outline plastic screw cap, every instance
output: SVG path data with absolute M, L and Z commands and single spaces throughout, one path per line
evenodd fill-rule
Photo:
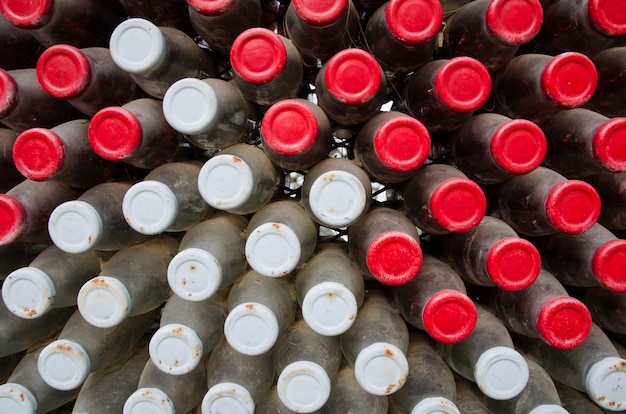
M 277 381 L 277 392 L 281 401 L 286 407 L 295 412 L 309 413 L 319 410 L 327 401 L 330 395 L 331 387 L 331 381 L 326 372 L 320 365 L 310 361 L 296 361 L 286 366 L 280 374 Z
M 438 186 L 432 194 L 430 201 L 430 207 L 431 213 L 437 224 L 450 232 L 465 232 L 477 226 L 484 216 L 486 211 L 486 198 L 480 186 L 471 180 L 466 178 L 451 178 L 446 180 Z
M 541 269 L 541 259 L 540 254 L 535 246 L 525 239 L 514 237 L 507 237 L 495 242 L 487 254 L 486 261 L 487 273 L 496 286 L 505 290 L 521 290 L 531 285 L 537 278 Z
M 453 111 L 463 113 L 472 112 L 480 108 L 487 100 L 491 92 L 492 81 L 489 73 L 486 67 L 480 62 L 473 58 L 465 56 L 451 58 L 441 66 L 434 79 L 435 92 L 444 105 Z
M 169 397 L 165 392 L 157 388 L 140 388 L 130 395 L 126 401 L 123 408 L 123 414 L 143 414 L 147 413 L 156 414 L 174 414 L 176 413 L 173 401 Z
M 54 1 L 52 0 L 37 0 L 25 2 L 20 0 L 2 0 L 0 3 L 0 7 L 3 15 L 7 20 L 16 26 L 29 29 L 34 29 L 40 27 L 47 22 L 49 12 L 53 5 Z
M 462 414 L 457 407 L 453 402 L 446 398 L 442 397 L 429 397 L 423 399 L 416 405 L 411 410 L 410 414 Z
M 226 319 L 224 327 L 225 337 L 230 346 L 239 352 L 248 355 L 260 355 L 270 350 L 276 342 L 279 332 L 279 328 L 278 319 L 271 309 L 262 304 L 253 302 L 248 302 L 240 304 L 230 311 Z
M 379 65 L 374 56 L 361 49 L 355 48 L 348 48 L 337 53 L 327 61 L 324 76 L 324 82 L 329 92 L 336 100 L 349 105 L 357 105 L 366 102 L 374 97 L 383 85 L 383 73 Z
M 560 349 L 571 349 L 581 344 L 587 337 L 591 329 L 592 323 L 592 318 L 588 309 L 583 303 L 576 299 L 568 296 L 560 296 L 546 302 L 540 309 L 536 323 L 539 334 L 550 346 Z
M 233 69 L 240 78 L 252 84 L 259 85 L 265 84 L 270 82 L 282 73 L 287 63 L 287 50 L 280 36 L 269 29 L 258 27 L 254 27 L 246 30 L 236 37 L 231 48 L 230 55 L 230 61 Z
M 90 62 L 81 50 L 73 46 L 65 44 L 59 44 L 51 46 L 44 51 L 39 58 L 36 65 L 36 71 L 39 82 L 44 90 L 50 95 L 59 99 L 70 99 L 78 97 L 85 89 L 89 84 L 92 75 Z
M 235 383 L 226 382 L 217 384 L 211 387 L 205 395 L 202 401 L 201 408 L 201 413 L 227 413 L 254 414 L 255 408 L 255 402 L 247 389 L 240 385 Z
M 611 118 L 598 127 L 594 133 L 592 142 L 593 152 L 596 159 L 604 166 L 611 171 L 618 172 L 626 171 L 626 118 L 622 117 L 618 118 Z
M 461 341 L 471 334 L 475 327 L 477 320 L 477 314 L 475 306 L 471 299 L 466 295 L 459 291 L 447 289 L 434 294 L 425 304 L 422 311 L 422 320 L 426 331 L 432 338 L 440 342 L 447 343 L 455 343 Z
M 245 252 L 246 258 L 250 267 L 263 276 L 272 277 L 281 277 L 290 273 L 296 268 L 300 261 L 301 255 L 301 244 L 299 238 L 292 228 L 283 223 L 272 222 L 262 224 L 249 233 L 245 246 Z
M 194 330 L 187 326 L 180 324 L 168 324 L 159 328 L 154 334 L 150 340 L 149 349 L 150 356 L 155 366 L 165 373 L 172 375 L 182 375 L 188 373 L 198 366 L 203 355 L 203 343 Z
M 436 0 L 390 0 L 386 10 L 386 19 L 387 25 L 394 36 L 400 40 L 409 44 L 419 44 L 427 41 L 433 38 L 440 30 L 443 18 L 443 10 L 440 1 Z
M 79 291 L 77 299 L 78 309 L 85 320 L 93 326 L 101 328 L 108 328 L 116 326 L 124 320 L 129 313 L 132 303 L 130 294 L 124 284 L 114 277 L 104 276 L 98 276 L 85 283 Z
M 124 108 L 120 107 L 107 107 L 97 112 L 90 121 L 88 128 L 88 135 L 91 146 L 98 155 L 105 159 L 113 161 L 120 161 L 129 156 L 136 151 L 142 141 L 143 130 L 141 124 L 136 115 Z
M 366 257 L 366 261 L 368 268 L 374 277 L 380 282 L 386 285 L 395 286 L 401 285 L 407 283 L 415 277 L 421 267 L 423 256 L 418 240 L 403 232 L 395 231 L 389 231 L 381 234 L 374 238 L 368 247 Z
M 179 252 L 169 263 L 167 273 L 168 283 L 173 292 L 178 296 L 186 300 L 193 301 L 201 301 L 209 298 L 220 288 L 222 281 L 222 272 L 221 265 L 211 253 L 205 250 L 197 248 L 188 248 Z
M 79 344 L 71 340 L 59 339 L 47 345 L 41 352 L 38 358 L 37 367 L 42 379 L 51 387 L 58 390 L 67 391 L 75 389 L 83 384 L 91 370 L 91 364 L 89 356 L 84 348 Z
M 355 372 L 355 377 L 360 386 L 367 392 L 371 394 L 380 396 L 393 394 L 403 386 L 408 376 L 408 363 L 405 355 L 399 348 L 392 344 L 382 342 L 378 342 L 370 345 L 361 350 L 357 356 L 354 366 Z
M 428 156 L 431 146 L 430 134 L 427 129 L 421 122 L 414 118 L 409 116 L 398 116 L 385 121 L 378 129 L 374 137 L 374 149 L 377 156 L 383 164 L 392 170 L 402 172 L 407 172 L 414 171 L 422 165 Z
M 69 253 L 81 253 L 89 250 L 96 246 L 102 236 L 103 228 L 102 220 L 97 210 L 92 206 L 84 201 L 76 200 L 71 200 L 61 204 L 54 209 L 51 214 L 48 223 L 48 230 L 50 237 L 55 245 L 60 249 Z
M 496 400 L 507 400 L 513 398 L 521 393 L 526 386 L 529 378 L 529 369 L 525 358 L 512 348 L 501 346 L 486 349 L 479 357 L 474 367 L 474 377 L 477 384 L 482 392 L 489 397 Z
M 198 176 L 198 185 L 199 191 L 203 199 L 213 208 L 227 211 L 239 208 L 245 204 L 251 197 L 254 189 L 255 178 L 251 168 L 245 161 L 234 155 L 223 154 L 214 156 L 205 163 L 201 169 Z
M 15 166 L 25 177 L 35 181 L 42 181 L 50 179 L 62 168 L 65 156 L 65 144 L 55 132 L 49 129 L 43 128 L 32 128 L 22 132 L 17 138 L 12 149 Z
M 26 212 L 22 204 L 13 196 L 5 194 L 0 194 L 0 245 L 5 245 L 10 244 L 19 239 L 24 234 L 27 229 L 27 221 Z
M 626 360 L 618 357 L 607 357 L 592 365 L 587 373 L 585 381 L 586 390 L 591 400 L 600 406 L 609 410 L 613 410 L 626 405 L 626 398 L 623 391 L 623 385 L 626 381 Z
M 540 81 L 545 94 L 558 105 L 564 108 L 572 108 L 580 106 L 584 104 L 589 100 L 596 90 L 598 78 L 596 67 L 590 58 L 580 53 L 574 52 L 565 52 L 551 58 L 542 72 Z
M 487 26 L 495 36 L 505 43 L 515 45 L 521 45 L 529 42 L 536 36 L 541 28 L 543 20 L 543 9 L 540 0 L 491 0 L 487 9 L 486 16 L 486 20 Z
M 163 98 L 163 111 L 165 119 L 172 128 L 184 134 L 191 135 L 198 135 L 205 132 L 217 122 L 220 122 L 217 118 L 219 99 L 214 88 L 206 82 L 195 78 L 186 78 L 178 81 L 171 85 L 167 90 Z
M 131 186 L 125 194 L 122 203 L 122 211 L 127 222 L 133 229 L 142 234 L 153 235 L 159 234 L 167 230 L 174 222 L 178 214 L 178 202 L 176 196 L 168 186 L 162 182 L 150 180 L 145 180 Z
M 25 387 L 16 383 L 6 383 L 0 386 L 0 412 L 4 413 L 19 414 L 35 414 L 37 411 L 37 401 L 33 394 Z
M 560 405 L 552 404 L 542 404 L 532 409 L 528 414 L 567 414 L 570 412 Z
M 599 196 L 595 189 L 587 183 L 579 180 L 567 180 L 556 185 L 551 189 L 545 203 L 547 215 L 550 222 L 558 231 L 569 234 L 577 234 L 589 229 L 594 225 L 600 215 L 601 205 L 601 201 Z
M 199 11 L 203 14 L 212 15 L 219 15 L 233 3 L 233 0 L 187 0 L 188 5 L 194 8 Z
M 505 122 L 496 129 L 491 138 L 490 145 L 490 151 L 493 158 L 497 165 L 503 170 L 508 173 L 517 175 L 529 173 L 541 165 L 545 157 L 547 150 L 547 143 L 545 135 L 538 125 L 528 120 L 520 119 L 514 119 Z
M 268 146 L 277 153 L 285 155 L 296 155 L 306 151 L 314 144 L 318 131 L 318 122 L 314 112 L 304 103 L 296 99 L 285 99 L 272 105 L 265 113 L 261 126 L 261 131 L 264 144 Z
M 616 239 L 605 243 L 598 248 L 593 256 L 591 265 L 593 273 L 603 287 L 610 290 L 618 292 L 626 292 L 626 240 L 620 239 Z
M 309 327 L 316 332 L 325 336 L 337 336 L 348 330 L 353 324 L 358 312 L 358 304 L 354 295 L 350 290 L 340 283 L 326 281 L 328 282 L 322 282 L 312 287 L 305 295 L 301 305 L 303 318 Z
M 320 26 L 325 26 L 331 24 L 339 19 L 350 6 L 348 0 L 293 0 L 291 3 L 297 15 L 303 20 L 311 25 Z
M 125 71 L 131 73 L 140 73 L 151 70 L 159 64 L 160 60 L 165 52 L 165 40 L 163 34 L 157 26 L 148 20 L 140 18 L 130 18 L 119 24 L 114 30 L 110 37 L 109 46 L 111 56 L 116 65 Z
M 590 19 L 597 28 L 606 35 L 611 37 L 626 36 L 626 12 L 623 3 L 619 0 L 589 0 L 587 2 Z
M 4 281 L 1 291 L 4 304 L 12 313 L 21 318 L 28 319 L 33 319 L 39 317 L 47 312 L 51 307 L 54 302 L 56 291 L 55 285 L 49 276 L 43 271 L 35 267 L 22 267 L 10 273 Z
M 0 119 L 9 115 L 17 105 L 18 99 L 18 93 L 19 93 L 17 84 L 14 78 L 7 71 L 0 69 Z

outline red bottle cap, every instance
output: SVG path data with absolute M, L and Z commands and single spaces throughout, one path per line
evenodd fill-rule
M 591 267 L 594 274 L 604 288 L 618 292 L 626 292 L 626 240 L 620 239 L 616 239 L 605 243 L 600 246 L 593 255 Z
M 543 9 L 540 0 L 491 0 L 486 12 L 486 22 L 489 29 L 501 40 L 506 43 L 517 45 L 525 44 L 534 38 L 541 28 L 543 20 Z
M 587 307 L 583 303 L 576 299 L 568 296 L 559 296 L 548 301 L 541 306 L 537 319 L 537 328 L 540 335 L 550 346 L 560 349 L 571 349 L 581 344 L 587 337 L 591 329 L 592 319 L 591 315 Z
M 577 234 L 589 229 L 597 220 L 599 216 L 601 207 L 601 201 L 599 196 L 595 189 L 588 183 L 578 180 L 567 180 L 556 185 L 551 189 L 546 200 L 546 210 L 548 218 L 551 223 L 557 230 L 567 234 Z
M 383 73 L 377 61 L 372 55 L 361 49 L 353 48 L 348 48 L 337 53 L 328 61 L 324 76 L 324 81 L 329 92 L 336 100 L 347 104 L 356 105 L 367 101 L 377 94 L 383 83 Z
M 17 104 L 18 98 L 18 86 L 14 79 L 7 71 L 0 69 L 0 119 L 7 117 Z
M 444 105 L 457 112 L 471 112 L 480 108 L 487 100 L 491 92 L 491 88 L 492 84 L 490 74 L 484 65 L 477 60 L 473 58 L 465 56 L 461 56 L 450 59 L 445 63 L 441 67 L 436 75 L 434 82 L 436 92 Z
M 431 39 L 436 35 L 441 27 L 443 16 L 443 10 L 439 0 L 390 0 L 387 7 L 386 14 L 386 22 L 391 32 L 400 40 L 409 44 L 419 44 Z
M 0 245 L 7 245 L 12 243 L 20 238 L 26 230 L 26 224 L 27 220 L 25 210 L 21 203 L 15 198 L 10 195 L 4 194 L 0 194 Z
M 371 243 L 368 248 L 366 258 L 367 266 L 374 277 L 380 282 L 386 285 L 395 286 L 405 284 L 414 278 L 421 267 L 423 257 L 421 247 L 416 239 L 405 233 L 397 231 L 388 231 L 377 236 Z
M 229 7 L 233 0 L 187 0 L 188 5 L 199 11 L 200 13 L 208 15 L 218 15 L 223 13 L 225 9 Z
M 591 21 L 599 30 L 608 36 L 614 37 L 626 35 L 626 9 L 622 0 L 588 0 L 588 10 Z
M 16 168 L 26 177 L 32 180 L 39 181 L 51 179 L 59 170 L 63 164 L 65 156 L 65 144 L 55 132 L 49 129 L 41 128 L 32 128 L 25 131 L 18 136 L 13 147 L 13 158 Z
M 541 75 L 541 85 L 548 97 L 563 108 L 571 108 L 580 106 L 587 102 L 595 92 L 597 86 L 598 78 L 597 70 L 591 59 L 581 53 L 573 52 L 565 52 L 551 58 L 544 69 Z
M 88 131 L 89 140 L 92 147 L 97 154 L 103 158 L 113 161 L 120 161 L 134 152 L 141 144 L 143 131 L 141 124 L 135 114 L 125 108 L 119 107 L 108 107 L 97 112 L 92 118 L 89 124 Z
M 414 118 L 407 115 L 405 116 L 400 116 L 389 119 L 381 124 L 374 137 L 374 149 L 381 162 L 390 169 L 395 171 L 406 172 L 414 170 L 420 167 L 429 155 L 430 147 L 431 146 L 430 135 L 427 129 L 421 122 Z
M 39 81 L 44 90 L 51 96 L 61 99 L 71 99 L 81 94 L 87 86 L 91 78 L 91 66 L 89 61 L 83 52 L 79 49 L 70 45 L 61 44 L 51 46 L 44 51 L 38 60 L 36 67 L 37 75 Z
M 318 124 L 314 112 L 304 103 L 296 99 L 285 99 L 272 105 L 267 111 L 263 117 L 261 128 L 262 136 L 265 144 L 278 153 L 286 155 L 295 155 L 305 151 L 312 146 L 316 138 L 318 131 Z
M 445 343 L 456 343 L 468 337 L 474 329 L 477 321 L 477 314 L 475 306 L 471 299 L 466 295 L 460 291 L 448 289 L 438 292 L 430 298 L 424 306 L 422 313 L 422 318 L 425 329 L 430 336 L 437 341 Z
M 29 1 L 17 0 L 0 0 L 0 8 L 2 13 L 7 20 L 14 25 L 20 27 L 33 29 L 41 26 L 47 21 L 49 11 L 53 4 L 53 0 L 33 0 Z
M 506 172 L 517 175 L 529 173 L 541 165 L 546 154 L 547 146 L 545 135 L 539 126 L 529 120 L 519 119 L 514 119 L 505 122 L 498 127 L 493 134 L 490 143 L 490 150 L 493 158 L 497 165 Z
M 278 76 L 284 70 L 287 60 L 287 53 L 286 48 L 279 35 L 267 29 L 258 27 L 249 29 L 238 35 L 233 43 L 230 54 L 230 59 L 233 70 L 244 80 L 250 83 L 258 85 L 268 83 Z
M 486 198 L 479 185 L 467 178 L 450 178 L 439 185 L 433 193 L 430 202 L 430 208 L 432 215 L 439 226 L 451 232 L 465 232 L 475 227 L 484 217 L 486 210 Z
M 537 278 L 541 269 L 541 258 L 539 253 L 535 246 L 525 239 L 514 237 L 507 237 L 496 242 L 489 251 L 486 258 L 486 266 L 488 274 L 494 283 L 500 288 L 513 291 L 523 289 L 531 285 Z
M 348 7 L 352 7 L 347 0 L 292 0 L 291 3 L 293 6 L 297 15 L 303 20 L 311 25 L 322 26 L 331 24 L 339 19 Z
M 626 117 L 611 118 L 599 126 L 594 133 L 592 144 L 595 157 L 607 168 L 615 172 L 619 172 L 626 171 Z

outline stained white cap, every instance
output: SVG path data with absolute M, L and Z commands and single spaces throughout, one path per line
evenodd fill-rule
M 202 401 L 201 408 L 202 414 L 253 414 L 255 409 L 255 403 L 247 389 L 240 385 L 235 383 L 220 383 L 211 387 L 205 395 Z
M 152 235 L 157 235 L 167 230 L 174 222 L 178 213 L 178 204 L 176 196 L 168 186 L 162 182 L 151 180 L 147 180 L 132 185 L 127 191 L 124 196 L 122 204 L 122 210 L 127 223 L 136 231 L 143 234 Z
M 604 408 L 610 410 L 615 410 L 616 407 L 626 407 L 626 393 L 624 393 L 624 384 L 626 384 L 626 360 L 619 357 L 607 357 L 592 365 L 586 376 L 586 389 L 589 396 L 595 403 Z
M 252 302 L 246 302 L 238 305 L 230 311 L 225 321 L 224 328 L 225 337 L 230 346 L 239 352 L 248 355 L 260 355 L 270 350 L 276 342 L 279 332 L 279 327 L 278 320 L 273 311 L 263 304 Z
M 303 317 L 308 326 L 316 332 L 322 335 L 329 336 L 336 336 L 341 334 L 348 330 L 353 324 L 357 314 L 358 308 L 358 303 L 352 292 L 342 284 L 335 282 L 326 281 L 315 285 L 305 294 L 301 307 Z
M 1 291 L 4 304 L 12 313 L 19 317 L 26 319 L 33 319 L 39 317 L 47 312 L 51 307 L 54 302 L 56 290 L 53 282 L 47 273 L 35 267 L 22 267 L 10 273 L 4 281 Z
M 159 328 L 151 338 L 149 345 L 149 353 L 153 363 L 159 369 L 167 374 L 176 375 L 182 375 L 188 373 L 197 367 L 203 355 L 203 343 L 195 331 L 189 327 L 181 324 L 168 324 Z
M 474 369 L 474 375 L 475 381 L 483 393 L 489 397 L 496 400 L 507 400 L 515 397 L 520 394 L 527 384 L 529 376 L 529 369 L 526 360 L 515 350 L 511 348 L 502 346 L 497 346 L 486 350 L 481 354 L 476 363 Z
M 528 414 L 567 414 L 570 412 L 560 405 L 552 404 L 542 404 L 532 409 Z
M 21 414 L 35 414 L 37 410 L 37 402 L 33 394 L 25 387 L 16 383 L 6 383 L 0 386 L 0 413 Z
M 191 135 L 199 135 L 207 131 L 216 122 L 218 102 L 218 98 L 215 90 L 208 83 L 196 78 L 184 78 L 171 85 L 167 90 L 163 98 L 163 111 L 165 119 L 172 128 L 184 134 Z
M 327 401 L 330 395 L 331 387 L 331 381 L 326 372 L 320 365 L 310 361 L 296 361 L 286 366 L 280 374 L 277 383 L 277 393 L 282 403 L 288 408 L 293 411 L 301 413 L 310 413 L 320 409 Z
M 361 350 L 357 356 L 354 367 L 356 380 L 362 388 L 370 394 L 382 396 L 392 394 L 401 388 L 406 381 L 408 375 L 409 369 L 408 363 L 405 355 L 399 348 L 392 344 L 381 342 L 377 342 L 372 344 Z
M 198 188 L 203 199 L 213 208 L 227 211 L 238 208 L 245 204 L 252 195 L 255 180 L 253 172 L 247 163 L 242 159 L 233 155 L 221 154 L 213 157 L 206 162 L 201 169 L 198 176 Z
M 246 259 L 251 268 L 263 276 L 274 277 L 279 277 L 284 276 L 293 271 L 297 266 L 301 257 L 301 248 L 300 241 L 294 230 L 284 223 L 270 222 L 264 223 L 257 227 L 249 233 L 246 241 L 245 248 Z
M 72 200 L 63 203 L 56 207 L 52 212 L 49 218 L 48 225 L 48 231 L 51 239 L 58 248 L 68 253 L 81 253 L 89 250 L 98 243 L 102 235 L 103 226 L 101 217 L 97 210 L 92 206 L 84 201 L 76 200 Z
M 161 31 L 156 25 L 146 19 L 136 18 L 132 18 L 124 21 L 116 27 L 110 37 L 109 44 L 110 53 L 115 64 L 125 71 L 131 73 L 140 73 L 151 70 L 159 63 L 163 56 L 165 51 L 165 40 Z
M 173 257 L 168 266 L 167 275 L 169 286 L 176 295 L 186 300 L 193 301 L 201 301 L 209 298 L 220 288 L 222 281 L 222 272 L 221 265 L 213 255 L 207 251 L 197 248 L 185 248 Z
M 168 395 L 158 388 L 140 388 L 130 395 L 126 401 L 123 408 L 123 414 L 144 414 L 148 413 L 153 414 L 175 414 L 174 404 Z
M 101 328 L 107 328 L 115 326 L 122 322 L 128 316 L 132 302 L 129 291 L 123 283 L 114 277 L 104 276 L 98 276 L 85 283 L 81 288 L 78 294 L 77 301 L 78 309 L 85 320 L 92 325 Z
M 71 340 L 59 339 L 47 345 L 41 352 L 38 358 L 38 370 L 41 377 L 49 386 L 56 389 L 65 391 L 72 390 L 82 385 L 89 374 L 91 370 L 90 358 L 84 348 L 79 344 Z
M 411 410 L 411 414 L 461 414 L 459 410 L 455 404 L 447 398 L 441 397 L 430 397 L 422 400 Z

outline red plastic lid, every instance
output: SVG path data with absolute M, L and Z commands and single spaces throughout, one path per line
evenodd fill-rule
M 557 184 L 550 191 L 546 200 L 546 210 L 548 218 L 552 225 L 559 231 L 569 234 L 577 234 L 589 229 L 597 220 L 599 216 L 601 207 L 600 197 L 594 188 L 588 183 L 578 180 L 568 180 Z
M 594 254 L 592 261 L 592 271 L 603 287 L 610 290 L 618 292 L 626 292 L 626 240 L 620 239 L 616 239 L 607 242 L 600 246 Z
M 397 231 L 388 231 L 377 236 L 371 243 L 368 248 L 366 258 L 367 265 L 373 276 L 380 282 L 386 285 L 395 286 L 405 284 L 414 278 L 421 267 L 423 257 L 421 247 L 416 239 L 405 233 Z
M 79 95 L 86 87 L 90 81 L 91 77 L 91 66 L 89 61 L 83 52 L 79 49 L 70 45 L 60 44 L 51 46 L 44 51 L 38 60 L 36 67 L 37 75 L 39 81 L 44 90 L 51 96 L 61 99 L 70 99 Z
M 565 52 L 551 58 L 544 69 L 541 76 L 541 85 L 548 97 L 563 108 L 571 108 L 580 106 L 586 103 L 594 93 L 597 87 L 598 77 L 596 67 L 589 57 L 577 52 Z
M 588 0 L 588 9 L 590 18 L 597 28 L 609 36 L 622 36 L 626 35 L 626 9 L 622 0 Z
M 218 15 L 222 13 L 232 2 L 232 0 L 187 0 L 188 5 L 199 11 L 200 13 L 208 15 Z
M 424 306 L 422 313 L 422 318 L 425 329 L 430 336 L 437 341 L 445 343 L 456 343 L 468 337 L 474 329 L 477 321 L 477 314 L 475 306 L 471 299 L 462 292 L 455 290 L 447 289 L 436 293 L 430 298 Z
M 7 71 L 0 69 L 0 119 L 8 116 L 18 103 L 18 86 L 14 79 Z
M 493 158 L 500 168 L 509 173 L 518 175 L 528 173 L 540 166 L 544 159 L 547 149 L 547 144 L 545 135 L 539 126 L 529 120 L 519 119 L 515 119 L 505 122 L 498 127 L 493 134 L 490 143 L 490 150 Z
M 541 258 L 539 253 L 535 246 L 527 240 L 516 237 L 507 237 L 496 242 L 489 251 L 486 258 L 486 266 L 488 274 L 494 283 L 499 287 L 503 289 L 512 291 L 524 289 L 532 284 L 538 276 L 541 269 Z
M 594 133 L 592 144 L 595 157 L 607 168 L 615 172 L 619 172 L 626 171 L 626 117 L 620 117 L 618 118 L 611 118 L 599 126 Z
M 0 0 L 0 9 L 5 18 L 14 25 L 25 28 L 35 28 L 41 25 L 47 21 L 49 11 L 53 4 L 53 0 L 31 0 L 27 1 L 21 0 Z
M 555 348 L 562 349 L 571 349 L 581 344 L 587 337 L 591 329 L 592 319 L 591 315 L 587 307 L 583 303 L 576 299 L 568 296 L 560 296 L 546 302 L 541 307 L 537 319 L 537 328 L 540 335 L 548 344 Z
M 55 132 L 49 129 L 43 128 L 33 128 L 25 131 L 18 136 L 13 147 L 13 158 L 16 168 L 26 177 L 32 180 L 41 181 L 51 179 L 59 171 L 63 164 L 65 156 L 65 144 Z
M 103 158 L 113 161 L 118 161 L 123 159 L 131 154 L 138 148 L 141 143 L 143 133 L 141 124 L 135 114 L 125 108 L 112 106 L 99 111 L 94 115 L 89 124 L 88 131 L 89 140 L 92 147 L 97 154 Z
M 486 210 L 486 198 L 479 185 L 467 178 L 450 178 L 439 185 L 432 195 L 430 202 L 430 210 L 436 222 L 445 229 L 451 232 L 465 232 L 475 227 L 484 217 Z
M 374 137 L 374 149 L 381 162 L 394 171 L 406 172 L 414 170 L 420 167 L 429 155 L 430 147 L 431 146 L 430 135 L 427 129 L 421 122 L 414 118 L 407 115 L 402 115 L 389 119 L 381 124 Z
M 350 6 L 348 0 L 292 0 L 291 2 L 298 16 L 309 24 L 321 26 L 330 24 L 339 19 L 346 9 Z
M 21 237 L 26 230 L 26 213 L 24 208 L 20 202 L 12 196 L 5 194 L 0 194 L 0 245 L 6 245 L 15 241 Z
M 454 111 L 461 112 L 471 112 L 480 108 L 487 100 L 491 92 L 491 88 L 492 84 L 490 74 L 484 65 L 476 59 L 465 56 L 461 56 L 450 59 L 442 65 L 435 77 L 435 89 L 442 103 Z
M 258 85 L 268 83 L 278 76 L 284 70 L 287 59 L 287 53 L 286 48 L 279 35 L 267 29 L 258 27 L 249 29 L 243 32 L 237 37 L 233 43 L 230 54 L 230 60 L 234 71 L 244 80 L 250 83 Z
M 443 18 L 443 10 L 439 0 L 390 0 L 386 12 L 386 22 L 391 32 L 400 40 L 410 44 L 418 44 L 426 41 L 436 36 L 441 26 Z
M 527 43 L 535 37 L 541 28 L 543 20 L 543 9 L 540 0 L 491 0 L 487 9 L 486 16 L 486 22 L 489 29 L 500 39 L 506 43 L 519 45 Z
M 262 136 L 265 144 L 278 153 L 286 155 L 295 155 L 305 151 L 312 146 L 316 138 L 318 131 L 317 119 L 313 111 L 304 103 L 296 99 L 285 99 L 272 105 L 267 111 L 263 117 L 261 126 Z
M 380 66 L 376 60 L 372 55 L 361 49 L 353 48 L 348 48 L 337 53 L 328 61 L 324 76 L 324 81 L 329 92 L 335 99 L 341 102 L 354 105 L 362 103 L 376 95 L 383 82 L 383 75 Z

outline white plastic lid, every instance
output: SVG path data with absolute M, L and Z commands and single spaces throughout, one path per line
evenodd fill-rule
M 515 350 L 511 348 L 502 346 L 498 346 L 489 349 L 483 352 L 476 363 L 474 369 L 474 377 L 477 384 L 482 392 L 489 397 L 496 400 L 507 400 L 515 397 L 524 389 L 528 381 L 529 375 L 528 365 L 525 359 Z
M 327 401 L 330 395 L 331 387 L 331 381 L 326 372 L 320 365 L 310 361 L 296 361 L 286 366 L 280 374 L 277 381 L 277 393 L 282 403 L 288 408 L 293 411 L 301 413 L 310 413 L 319 410 Z
M 309 198 L 308 202 L 312 213 L 317 221 L 322 225 L 333 228 L 340 228 L 345 227 L 351 224 L 359 218 L 366 208 L 369 195 L 361 182 L 356 176 L 345 171 L 337 170 L 333 170 L 325 173 L 317 178 L 310 187 Z
M 614 410 L 618 407 L 626 407 L 626 394 L 624 391 L 624 384 L 626 384 L 626 360 L 619 357 L 607 357 L 592 365 L 586 376 L 586 389 L 589 396 L 595 403 L 604 408 L 610 410 Z
M 198 135 L 207 131 L 216 122 L 218 102 L 217 95 L 215 91 L 208 83 L 196 78 L 184 78 L 171 85 L 167 90 L 163 98 L 163 111 L 165 119 L 172 128 L 184 134 L 191 135 Z
M 378 342 L 372 344 L 361 350 L 357 356 L 354 367 L 356 380 L 363 389 L 371 394 L 380 396 L 393 394 L 401 388 L 406 381 L 409 369 L 406 357 L 402 351 L 393 344 Z
M 215 209 L 228 211 L 242 206 L 252 195 L 254 183 L 254 175 L 251 169 L 245 161 L 238 157 L 226 154 L 221 154 L 213 157 L 206 162 L 201 169 L 198 176 L 198 187 L 201 195 L 206 202 Z
M 174 404 L 167 394 L 157 388 L 140 388 L 130 395 L 126 401 L 123 408 L 123 414 L 144 414 L 148 413 L 153 414 L 175 414 Z
M 253 414 L 255 409 L 255 404 L 248 390 L 239 384 L 233 383 L 220 383 L 211 387 L 205 395 L 202 401 L 201 408 L 202 414 Z
M 411 411 L 411 414 L 461 414 L 459 410 L 455 404 L 447 398 L 441 397 L 430 397 L 422 400 L 416 405 L 415 405 Z
M 260 225 L 248 234 L 245 246 L 245 251 L 247 262 L 255 271 L 264 276 L 271 277 L 279 277 L 287 275 L 297 267 L 301 257 L 301 247 L 299 238 L 293 230 L 286 224 L 274 222 L 269 222 Z
M 168 229 L 174 222 L 178 214 L 178 202 L 176 196 L 168 186 L 162 182 L 151 180 L 147 180 L 132 185 L 127 191 L 124 196 L 122 204 L 122 210 L 127 223 L 136 231 L 143 234 L 152 235 L 156 235 L 168 230 Z
M 139 18 L 132 18 L 124 21 L 116 27 L 110 37 L 109 47 L 112 58 L 116 65 L 125 71 L 131 73 L 142 73 L 153 69 L 161 60 L 165 51 L 165 41 L 162 33 L 158 27 L 150 21 Z
M 542 404 L 532 409 L 528 414 L 569 414 L 569 411 L 561 406 L 554 404 Z
M 276 342 L 279 332 L 279 326 L 277 317 L 268 307 L 262 304 L 253 302 L 246 302 L 238 305 L 230 311 L 225 321 L 224 328 L 225 337 L 230 346 L 239 352 L 248 355 L 260 355 L 270 350 Z
M 64 391 L 72 390 L 82 385 L 89 374 L 91 370 L 90 358 L 84 348 L 79 344 L 71 340 L 59 339 L 47 345 L 41 352 L 38 358 L 38 370 L 41 377 L 50 387 Z
M 195 331 L 189 327 L 181 324 L 168 324 L 159 328 L 150 339 L 149 348 L 149 354 L 155 366 L 165 373 L 173 375 L 182 375 L 188 373 L 197 367 L 203 355 L 203 343 Z
M 68 253 L 81 253 L 89 250 L 98 243 L 102 235 L 103 227 L 102 220 L 99 214 L 95 208 L 86 202 L 78 200 L 71 200 L 61 204 L 54 209 L 49 217 L 48 230 L 51 239 L 58 248 Z
M 35 414 L 37 409 L 37 402 L 33 394 L 28 389 L 21 385 L 16 383 L 6 383 L 0 386 L 0 413 L 21 414 Z
M 201 301 L 209 298 L 220 288 L 222 281 L 222 274 L 221 265 L 213 255 L 207 251 L 197 248 L 186 248 L 175 255 L 168 265 L 167 276 L 169 286 L 176 295 L 186 300 L 193 301 Z
M 353 294 L 350 290 L 340 283 L 327 281 L 328 282 L 322 282 L 312 287 L 305 295 L 301 306 L 303 318 L 309 327 L 319 334 L 327 336 L 336 336 L 341 334 L 348 330 L 353 324 L 357 314 L 358 308 L 357 301 Z
M 49 276 L 43 271 L 34 267 L 22 267 L 10 273 L 6 278 L 3 283 L 1 291 L 3 301 L 5 305 L 12 313 L 21 318 L 28 319 L 33 319 L 39 317 L 47 312 L 51 307 L 55 300 L 56 290 L 53 282 Z
M 124 284 L 114 277 L 104 276 L 98 276 L 90 280 L 83 285 L 79 291 L 77 299 L 78 309 L 85 320 L 93 326 L 101 328 L 107 328 L 115 326 L 122 322 L 128 316 L 132 303 L 130 294 Z

